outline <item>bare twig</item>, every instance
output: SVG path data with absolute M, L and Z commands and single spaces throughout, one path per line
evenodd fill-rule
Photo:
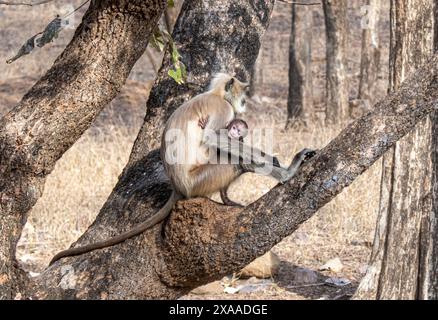
M 25 6 L 34 6 L 48 3 L 56 0 L 41 0 L 39 1 L 34 1 L 36 2 L 31 1 L 27 2 L 16 2 L 4 1 L 0 1 L 0 5 L 8 5 Z

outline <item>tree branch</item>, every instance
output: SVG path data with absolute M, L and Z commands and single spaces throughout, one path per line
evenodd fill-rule
M 322 5 L 322 3 L 320 2 L 313 2 L 309 3 L 305 2 L 300 2 L 285 0 L 278 0 L 278 1 L 288 4 L 297 5 L 301 5 L 305 6 Z

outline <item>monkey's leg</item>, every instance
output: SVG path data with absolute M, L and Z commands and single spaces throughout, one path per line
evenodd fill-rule
M 203 143 L 207 146 L 214 149 L 219 151 L 224 154 L 229 154 L 232 158 L 236 159 L 240 159 L 243 163 L 262 165 L 273 163 L 273 157 L 256 148 L 249 146 L 242 142 L 237 140 L 233 140 L 229 138 L 227 134 L 221 133 L 214 133 L 216 134 L 204 138 Z
M 227 190 L 228 189 L 224 188 L 220 190 L 220 193 L 221 199 L 223 203 L 224 204 L 228 206 L 244 207 L 244 206 L 233 201 L 229 199 L 227 194 Z
M 195 168 L 190 171 L 190 177 L 191 181 L 190 186 L 190 197 L 203 196 L 207 196 L 228 187 L 232 181 L 234 181 L 242 172 L 241 168 L 237 165 L 225 164 L 204 164 L 206 165 L 201 165 Z

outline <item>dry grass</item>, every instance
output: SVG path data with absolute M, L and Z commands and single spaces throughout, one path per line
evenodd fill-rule
M 96 134 L 95 130 L 87 133 L 59 160 L 52 174 L 48 177 L 43 196 L 32 210 L 18 247 L 18 256 L 23 262 L 36 266 L 36 272 L 46 265 L 54 253 L 68 247 L 70 243 L 79 237 L 93 220 L 114 186 L 120 173 L 128 159 L 136 134 L 133 129 L 119 126 L 106 129 Z

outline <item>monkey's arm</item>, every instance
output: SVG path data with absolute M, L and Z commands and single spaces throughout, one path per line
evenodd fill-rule
M 272 166 L 275 161 L 273 156 L 271 156 L 256 148 L 249 146 L 238 140 L 229 138 L 225 131 L 219 131 L 215 132 L 212 132 L 204 137 L 203 143 L 207 146 L 215 149 L 219 151 L 224 154 L 229 154 L 232 158 L 236 159 L 240 159 L 240 162 L 246 164 L 252 164 L 260 166 L 268 165 Z
M 303 162 L 315 155 L 315 151 L 308 149 L 304 149 L 295 156 L 290 166 L 286 169 L 276 165 L 279 160 L 271 156 L 256 148 L 251 147 L 235 139 L 231 139 L 225 134 L 216 132 L 215 135 L 211 136 L 203 142 L 208 146 L 215 149 L 225 154 L 229 154 L 233 159 L 240 159 L 239 163 L 243 170 L 247 172 L 257 172 L 263 174 L 269 175 L 283 183 L 291 179 L 296 173 Z

